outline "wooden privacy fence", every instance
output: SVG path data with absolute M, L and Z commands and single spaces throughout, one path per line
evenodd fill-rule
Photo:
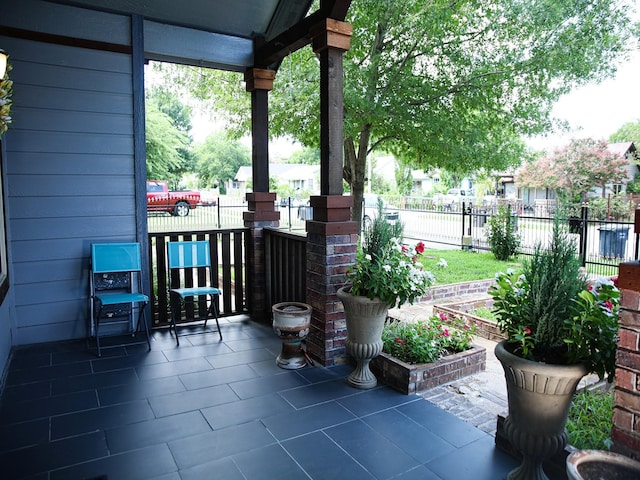
M 306 248 L 307 240 L 305 234 L 297 234 L 275 229 L 264 229 L 267 298 L 271 305 L 281 302 L 288 301 L 306 302 L 306 277 L 307 273 Z
M 154 328 L 170 325 L 169 277 L 167 255 L 167 242 L 176 241 L 209 240 L 211 264 L 214 272 L 214 285 L 222 290 L 217 306 L 220 316 L 227 316 L 248 313 L 247 290 L 247 273 L 248 229 L 242 228 L 201 231 L 149 233 L 149 255 L 151 268 L 151 309 Z M 190 321 L 203 319 L 206 314 L 206 300 L 202 296 L 196 305 L 187 304 L 183 313 L 184 317 L 178 321 Z M 186 286 L 203 286 L 207 280 L 206 272 L 202 269 L 190 269 L 185 274 Z

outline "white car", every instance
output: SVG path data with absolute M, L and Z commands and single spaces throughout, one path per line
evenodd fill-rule
M 376 194 L 371 194 L 365 193 L 363 196 L 364 201 L 363 210 L 363 219 L 365 224 L 369 223 L 373 217 L 377 214 L 378 204 L 378 199 L 382 199 L 383 209 L 385 214 L 385 218 L 390 222 L 394 222 L 398 220 L 399 214 L 398 210 Z
M 457 210 L 460 205 L 464 202 L 468 207 L 476 201 L 472 191 L 458 188 L 452 188 L 444 195 L 437 197 L 436 200 L 438 203 L 451 210 Z

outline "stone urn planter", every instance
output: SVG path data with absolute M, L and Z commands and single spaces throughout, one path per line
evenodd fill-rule
M 583 364 L 569 365 L 555 365 L 527 360 L 512 354 L 505 347 L 508 342 L 502 341 L 496 346 L 495 355 L 504 367 L 508 398 L 508 415 L 504 423 L 504 433 L 514 448 L 522 454 L 523 460 L 520 466 L 509 474 L 508 480 L 549 480 L 542 469 L 542 463 L 563 449 L 568 441 L 565 426 L 572 397 L 580 380 L 587 372 Z
M 572 453 L 567 457 L 566 464 L 566 469 L 568 480 L 599 480 L 603 479 L 616 480 L 632 480 L 640 478 L 640 462 L 634 460 L 626 456 L 606 451 L 590 450 L 579 450 Z
M 349 286 L 338 289 L 337 295 L 344 305 L 347 332 L 346 347 L 347 352 L 356 360 L 356 368 L 348 377 L 348 382 L 351 386 L 362 389 L 374 388 L 377 384 L 377 379 L 370 369 L 370 361 L 380 354 L 383 348 L 382 333 L 389 308 L 388 304 L 378 299 L 372 300 L 366 297 L 352 295 L 348 292 Z
M 279 367 L 286 369 L 297 369 L 305 367 L 307 364 L 306 356 L 301 346 L 302 342 L 307 336 L 309 332 L 312 311 L 312 307 L 308 304 L 297 302 L 283 302 L 272 305 L 273 321 L 273 331 L 279 336 L 282 341 L 282 349 L 275 361 Z

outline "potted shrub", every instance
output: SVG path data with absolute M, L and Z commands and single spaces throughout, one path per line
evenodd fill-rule
M 364 234 L 364 238 L 359 246 L 355 264 L 352 270 L 347 273 L 348 284 L 337 291 L 337 295 L 344 305 L 347 331 L 346 350 L 356 361 L 356 368 L 348 377 L 349 384 L 357 388 L 367 389 L 377 386 L 377 380 L 369 367 L 370 360 L 381 353 L 383 345 L 381 338 L 382 331 L 389 307 L 400 306 L 406 302 L 413 303 L 415 299 L 422 297 L 434 280 L 433 274 L 424 270 L 418 260 L 418 255 L 424 251 L 424 245 L 420 242 L 412 248 L 403 245 L 402 240 L 403 225 L 399 222 L 390 223 L 385 219 L 383 203 L 379 200 L 377 214 Z
M 547 479 L 542 469 L 542 462 L 564 448 L 567 440 L 565 425 L 571 400 L 580 379 L 588 372 L 595 372 L 602 378 L 608 376 L 611 381 L 615 368 L 615 357 L 618 322 L 619 291 L 611 281 L 601 280 L 590 286 L 581 269 L 572 240 L 556 220 L 548 247 L 537 246 L 533 256 L 524 262 L 522 275 L 511 272 L 496 274 L 496 284 L 488 292 L 494 297 L 494 309 L 499 327 L 508 337 L 496 346 L 496 355 L 504 367 L 508 394 L 509 412 L 504 424 L 505 434 L 515 449 L 522 453 L 523 461 L 519 468 L 510 473 L 509 479 Z

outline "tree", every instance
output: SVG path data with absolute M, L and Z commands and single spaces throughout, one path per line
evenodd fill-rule
M 285 161 L 285 163 L 295 164 L 318 165 L 320 164 L 320 152 L 319 148 L 314 148 L 307 147 L 295 151 L 288 160 Z
M 399 157 L 411 158 L 411 167 L 425 169 L 437 167 L 464 174 L 483 167 L 500 170 L 520 162 L 527 150 L 520 137 L 548 132 L 554 127 L 551 109 L 555 101 L 574 87 L 590 81 L 603 79 L 615 71 L 613 63 L 631 44 L 632 26 L 629 5 L 617 0 L 544 0 L 537 2 L 510 0 L 452 2 L 439 0 L 428 2 L 417 0 L 353 0 L 347 21 L 353 25 L 352 46 L 344 58 L 345 175 L 354 196 L 353 218 L 361 219 L 360 204 L 365 181 L 367 156 L 374 150 L 388 151 Z M 318 60 L 308 47 L 295 52 L 282 62 L 270 99 L 271 135 L 289 134 L 306 146 L 317 146 L 319 142 Z M 217 108 L 223 109 L 233 125 L 248 132 L 248 95 L 240 95 L 240 78 L 218 73 L 210 75 L 184 69 L 177 78 L 192 86 L 192 91 L 214 101 Z
M 195 160 L 191 151 L 192 140 L 189 135 L 191 128 L 191 109 L 183 104 L 176 96 L 167 90 L 159 87 L 154 87 L 146 93 L 145 103 L 146 117 L 147 177 L 151 179 L 168 179 L 174 187 L 178 184 L 184 174 L 194 170 Z
M 229 140 L 224 133 L 216 133 L 208 137 L 202 145 L 196 148 L 195 153 L 197 160 L 197 172 L 202 187 L 209 188 L 218 185 L 222 194 L 226 193 L 226 182 L 234 178 L 240 166 L 246 166 L 251 165 L 251 156 L 248 148 L 237 141 Z
M 615 132 L 610 136 L 609 141 L 610 143 L 625 142 L 633 142 L 636 146 L 636 148 L 640 148 L 640 119 L 633 122 L 628 122 L 624 124 Z
M 541 158 L 534 162 L 525 165 L 516 173 L 516 183 L 521 186 L 539 188 L 553 188 L 557 190 L 568 200 L 585 199 L 588 192 L 594 187 L 600 187 L 604 198 L 607 184 L 622 182 L 626 177 L 626 169 L 627 161 L 622 155 L 609 151 L 607 141 L 588 139 L 574 139 L 565 147 L 557 149 L 550 155 Z
M 174 184 L 179 181 L 185 169 L 185 160 L 181 153 L 189 144 L 189 140 L 187 136 L 176 128 L 169 116 L 159 111 L 155 104 L 149 104 L 146 108 L 146 165 L 147 179 L 165 179 Z

